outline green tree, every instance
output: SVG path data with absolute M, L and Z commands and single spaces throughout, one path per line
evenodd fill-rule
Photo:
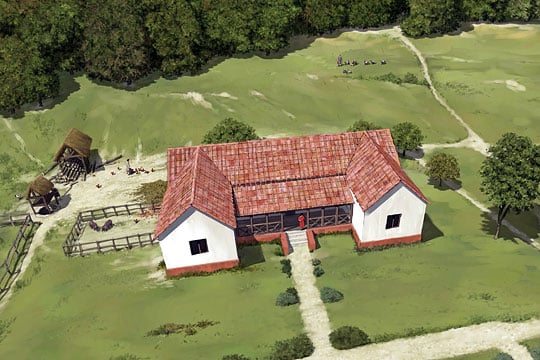
M 257 2 L 256 24 L 253 30 L 253 44 L 256 49 L 264 51 L 268 54 L 271 51 L 275 51 L 287 45 L 293 30 L 294 23 L 300 13 L 300 8 L 296 6 L 294 0 L 262 0 Z
M 253 49 L 251 38 L 253 29 L 255 28 L 255 9 L 254 0 L 202 0 L 201 7 L 202 21 L 204 32 L 208 40 L 208 45 L 215 53 L 229 55 L 235 52 L 246 52 Z
M 378 126 L 373 123 L 363 120 L 358 120 L 351 125 L 347 131 L 352 132 L 356 131 L 375 130 L 380 129 L 382 128 Z
M 210 131 L 206 133 L 202 141 L 203 144 L 210 144 L 234 142 L 253 140 L 259 139 L 253 127 L 232 118 L 225 118 L 213 127 Z
M 407 9 L 408 2 L 404 0 L 364 0 L 352 2 L 350 6 L 350 12 L 348 16 L 350 26 L 363 28 L 372 27 L 377 27 L 395 22 L 400 14 Z
M 141 7 L 136 0 L 88 0 L 85 7 L 83 32 L 84 40 L 82 46 L 86 70 L 91 77 L 118 82 L 130 82 L 149 73 L 152 67 L 150 50 L 147 37 L 144 29 L 143 18 L 140 13 Z
M 49 69 L 47 61 L 42 58 L 35 50 L 28 46 L 16 36 L 9 36 L 7 37 L 0 37 L 0 80 L 0 108 L 12 111 L 13 112 L 22 105 L 28 102 L 37 100 L 56 95 L 59 89 L 59 82 L 57 73 Z
M 202 45 L 202 31 L 198 20 L 190 3 L 185 0 L 152 0 L 147 2 L 149 8 L 147 13 L 145 22 L 154 49 L 161 60 L 160 68 L 163 73 L 167 75 L 178 75 L 185 71 L 192 71 L 199 67 L 200 62 L 200 49 Z
M 540 195 L 540 146 L 533 144 L 530 138 L 512 133 L 506 133 L 489 149 L 490 155 L 482 163 L 480 173 L 482 180 L 480 189 L 498 209 L 497 220 L 497 227 L 494 238 L 498 238 L 502 221 L 511 209 L 518 214 L 522 211 L 530 209 L 533 205 L 533 201 Z
M 30 47 L 36 50 L 48 63 L 50 72 L 58 69 L 69 70 L 80 68 L 82 59 L 80 51 L 82 35 L 81 12 L 80 8 L 74 0 L 56 0 L 44 2 L 31 13 L 22 18 L 17 30 L 19 37 Z
M 402 22 L 401 27 L 406 34 L 412 36 L 421 36 L 436 33 L 445 33 L 453 31 L 457 29 L 463 16 L 462 0 L 410 0 L 410 15 Z
M 308 26 L 312 32 L 320 34 L 325 32 L 332 31 L 346 24 L 347 6 L 348 2 L 344 0 L 306 0 L 304 11 L 304 18 Z
M 440 186 L 442 185 L 442 181 L 451 179 L 454 180 L 458 179 L 460 176 L 460 170 L 457 158 L 451 155 L 444 153 L 436 153 L 427 161 L 426 166 L 427 169 L 426 174 L 433 179 L 438 180 Z
M 405 156 L 405 150 L 413 150 L 421 146 L 423 141 L 424 137 L 419 127 L 409 122 L 403 122 L 399 123 L 392 128 L 391 133 L 396 147 L 402 150 L 402 155 Z
M 531 0 L 509 0 L 508 5 L 506 9 L 506 17 L 508 20 L 527 21 L 529 20 L 532 14 L 532 7 Z

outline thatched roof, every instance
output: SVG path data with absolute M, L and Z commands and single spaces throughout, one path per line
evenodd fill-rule
M 54 186 L 52 182 L 43 176 L 41 175 L 34 180 L 29 184 L 26 192 L 25 197 L 27 200 L 30 198 L 30 194 L 32 191 L 37 194 L 41 195 L 45 195 L 49 193 L 52 189 Z
M 78 130 L 74 128 L 70 129 L 70 130 L 63 143 L 57 152 L 54 158 L 54 161 L 58 161 L 61 156 L 63 155 L 66 148 L 70 148 L 74 150 L 78 154 L 84 157 L 88 157 L 90 153 L 90 149 L 92 141 L 92 138 Z

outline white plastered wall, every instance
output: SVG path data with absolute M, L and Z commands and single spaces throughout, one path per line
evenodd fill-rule
M 171 269 L 183 267 L 227 261 L 238 260 L 234 231 L 232 228 L 197 210 L 191 207 L 162 234 L 159 242 L 167 269 Z M 208 252 L 200 254 L 192 255 L 188 241 L 206 239 L 208 247 Z
M 364 220 L 360 232 L 354 223 L 355 217 L 353 212 L 353 224 L 362 242 L 367 242 L 384 240 L 421 234 L 426 207 L 426 203 L 400 182 L 366 211 L 362 213 Z M 388 229 L 385 228 L 388 215 L 393 215 L 395 214 L 401 214 L 400 223 L 399 227 Z M 355 207 L 352 211 L 356 211 Z
M 361 237 L 363 232 L 364 226 L 365 213 L 364 212 L 358 203 L 354 195 L 351 190 L 351 194 L 353 199 L 353 209 L 352 222 L 353 228 L 354 228 L 357 235 Z

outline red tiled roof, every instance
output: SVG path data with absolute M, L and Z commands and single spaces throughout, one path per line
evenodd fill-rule
M 158 236 L 190 207 L 193 207 L 206 214 L 232 227 L 236 227 L 236 220 L 234 209 L 231 184 L 204 151 L 199 148 L 194 151 L 190 159 L 184 166 L 181 174 L 170 182 L 167 187 L 159 217 L 157 226 L 154 234 Z
M 427 202 L 427 200 L 419 189 L 406 174 L 401 168 L 399 163 L 369 136 L 364 135 L 358 148 L 349 165 L 346 176 L 347 184 L 355 196 L 357 201 L 363 210 L 365 211 L 384 195 L 401 182 L 406 186 L 425 202 Z
M 234 193 L 237 205 L 238 215 L 242 216 L 286 211 L 298 209 L 304 209 L 323 206 L 329 206 L 347 204 L 352 203 L 352 198 L 346 186 L 345 176 L 334 176 L 330 177 L 279 182 L 273 182 L 260 185 L 251 185 L 234 187 Z
M 168 186 L 155 235 L 159 235 L 191 205 L 229 225 L 235 226 L 235 215 L 233 197 L 236 202 L 236 215 L 241 216 L 352 203 L 349 187 L 364 210 L 368 208 L 401 181 L 424 201 L 424 196 L 400 167 L 398 158 L 389 129 L 378 130 L 248 141 L 244 142 L 176 148 L 168 149 Z

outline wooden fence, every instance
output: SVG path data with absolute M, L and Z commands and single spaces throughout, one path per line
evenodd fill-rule
M 3 298 L 10 288 L 16 276 L 20 271 L 27 250 L 27 246 L 32 238 L 35 223 L 33 221 L 30 214 L 8 214 L 6 215 L 0 215 L 0 226 L 20 226 L 17 234 L 10 248 L 4 261 L 0 266 L 0 299 Z
M 134 203 L 84 211 L 79 213 L 75 223 L 63 244 L 63 251 L 66 256 L 83 256 L 92 253 L 103 253 L 109 251 L 116 251 L 124 249 L 130 249 L 134 247 L 142 247 L 146 245 L 154 245 L 158 243 L 158 240 L 153 238 L 153 233 L 147 233 L 131 235 L 121 237 L 88 242 L 79 242 L 89 221 L 117 216 L 142 214 L 149 211 L 153 213 L 158 213 L 160 209 L 160 205 L 153 203 Z

